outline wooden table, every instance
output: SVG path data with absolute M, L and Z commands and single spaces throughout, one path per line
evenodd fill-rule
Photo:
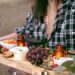
M 44 69 L 39 67 L 33 66 L 30 62 L 26 61 L 19 61 L 15 60 L 12 58 L 6 58 L 2 57 L 1 53 L 0 56 L 0 75 L 33 75 L 34 72 L 34 75 L 41 75 L 41 73 Z M 60 73 L 58 73 L 58 74 L 53 71 L 51 71 L 49 70 L 50 75 L 69 75 L 68 72 L 63 72 L 66 74 Z

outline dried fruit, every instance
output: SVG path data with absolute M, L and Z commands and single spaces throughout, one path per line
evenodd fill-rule
M 4 47 L 2 47 L 1 52 L 2 53 L 6 51 L 8 51 L 8 49 Z

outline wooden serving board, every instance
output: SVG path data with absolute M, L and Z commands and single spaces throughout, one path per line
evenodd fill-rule
M 27 61 L 19 61 L 15 60 L 12 58 L 6 58 L 2 57 L 1 53 L 0 56 L 0 64 L 10 67 L 13 69 L 15 69 L 15 72 L 17 72 L 16 75 L 18 75 L 18 73 L 22 72 L 20 73 L 24 73 L 19 75 L 32 75 L 34 72 L 34 75 L 41 75 L 41 72 L 45 70 L 44 69 L 33 65 L 29 62 Z M 54 71 L 48 70 L 49 74 L 50 75 L 64 75 L 62 73 L 65 73 L 65 75 L 69 75 L 68 72 L 65 71 L 61 73 L 55 73 Z M 8 72 L 12 71 L 10 68 Z M 1 71 L 1 67 L 0 69 Z M 3 71 L 4 71 L 4 70 L 3 69 Z M 11 75 L 11 74 L 10 73 L 10 75 Z
M 35 73 L 37 75 L 41 75 L 41 73 L 44 69 L 39 67 L 33 66 L 30 62 L 26 61 L 19 61 L 15 60 L 12 58 L 5 58 L 1 56 L 3 55 L 0 55 L 0 63 L 4 65 L 6 65 L 13 68 L 18 69 L 20 71 L 22 71 L 28 73 L 32 75 L 32 73 Z M 49 71 L 50 73 L 50 75 L 55 75 L 55 72 L 53 71 Z M 25 74 L 24 73 L 24 75 L 25 75 Z

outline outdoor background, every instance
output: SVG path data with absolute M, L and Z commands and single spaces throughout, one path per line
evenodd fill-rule
M 0 0 L 0 37 L 8 34 L 12 33 L 15 27 L 17 27 L 25 23 L 25 20 L 28 13 L 29 12 L 31 11 L 32 0 Z

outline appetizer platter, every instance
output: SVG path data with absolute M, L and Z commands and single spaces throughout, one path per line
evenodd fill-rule
M 58 44 L 59 45 L 56 45 L 55 49 L 49 48 L 51 47 L 46 47 L 42 45 L 38 46 L 33 46 L 35 45 L 28 47 L 26 43 L 25 45 L 26 41 L 25 43 L 23 41 L 21 42 L 15 40 L 4 40 L 6 41 L 1 41 L 0 44 L 0 55 L 1 53 L 3 57 L 6 58 L 13 58 L 13 60 L 25 61 L 29 61 L 32 65 L 37 66 L 43 68 L 47 70 L 57 70 L 55 69 L 59 67 L 63 65 L 62 64 L 69 61 L 73 61 L 73 58 L 71 58 L 67 57 L 68 51 L 63 49 L 62 45 Z M 18 42 L 18 44 L 16 43 Z M 61 68 L 63 68 L 62 66 Z M 65 70 L 67 70 L 66 68 Z

